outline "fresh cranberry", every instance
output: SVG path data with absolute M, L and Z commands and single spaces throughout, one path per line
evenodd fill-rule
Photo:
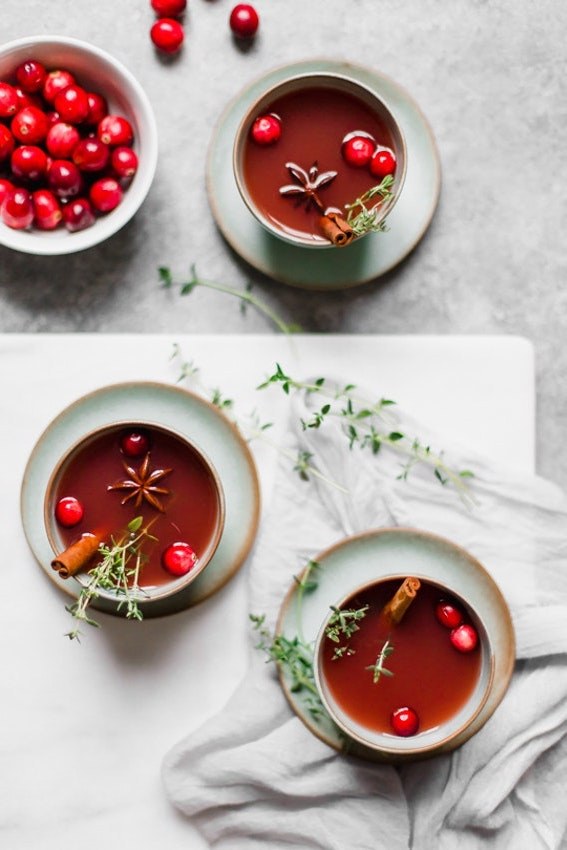
M 4 178 L 0 178 L 0 209 L 7 195 L 13 191 L 15 187 L 11 181 Z
M 246 39 L 254 36 L 259 26 L 259 17 L 254 7 L 248 4 L 237 4 L 232 11 L 229 20 L 230 27 L 233 33 L 236 37 Z
M 122 200 L 123 194 L 123 190 L 117 181 L 112 178 L 106 177 L 98 180 L 91 186 L 89 196 L 92 204 L 97 211 L 105 213 L 109 212 L 116 208 Z
M 43 110 L 44 106 L 44 103 L 40 97 L 36 95 L 25 92 L 20 86 L 16 86 L 15 90 L 17 98 L 18 107 L 18 111 L 26 107 L 33 106 Z
M 97 129 L 97 137 L 104 143 L 111 146 L 131 145 L 134 136 L 132 128 L 127 119 L 121 116 L 115 115 L 107 115 L 99 123 Z
M 366 167 L 370 162 L 376 148 L 375 142 L 372 138 L 365 134 L 349 134 L 343 142 L 342 149 L 342 153 L 343 157 L 348 164 L 355 167 Z
M 15 147 L 15 143 L 13 135 L 7 127 L 0 123 L 0 161 L 10 156 Z
M 197 557 L 191 546 L 185 542 L 175 542 L 166 548 L 162 554 L 162 566 L 166 571 L 175 576 L 183 576 L 193 568 L 197 561 Z
M 44 151 L 40 147 L 32 145 L 23 145 L 16 148 L 12 154 L 11 159 L 11 169 L 13 174 L 17 177 L 32 180 L 37 180 L 44 176 L 47 170 L 47 156 Z
M 83 179 L 79 170 L 73 162 L 61 159 L 55 159 L 48 168 L 47 177 L 49 186 L 59 198 L 69 198 L 78 195 L 83 185 Z
M 39 189 L 32 193 L 32 199 L 34 210 L 34 223 L 39 229 L 48 231 L 56 228 L 62 220 L 62 214 L 60 205 L 53 193 L 46 189 Z
M 478 645 L 478 635 L 474 627 L 468 624 L 462 624 L 450 632 L 450 639 L 452 644 L 459 652 L 466 653 L 473 651 Z
M 87 95 L 89 110 L 88 114 L 85 120 L 87 124 L 96 125 L 108 114 L 108 106 L 105 98 L 101 95 L 95 92 L 88 92 Z
M 108 146 L 96 138 L 87 138 L 80 141 L 76 146 L 73 152 L 73 161 L 81 171 L 93 172 L 102 170 L 107 165 L 110 155 L 110 150 Z
M 71 157 L 74 150 L 80 140 L 80 135 L 78 130 L 70 124 L 59 121 L 49 128 L 46 138 L 46 146 L 49 153 L 56 159 L 66 159 Z
M 79 500 L 74 497 L 64 497 L 58 501 L 55 510 L 55 516 L 60 525 L 67 527 L 72 527 L 80 523 L 84 515 L 84 509 Z
M 14 229 L 24 229 L 30 226 L 33 220 L 33 207 L 29 191 L 16 187 L 13 190 L 7 193 L 4 199 L 1 212 L 3 222 L 8 226 Z
M 159 17 L 174 17 L 180 15 L 185 11 L 187 4 L 187 0 L 151 0 L 151 6 Z
M 440 624 L 450 629 L 453 629 L 461 625 L 463 621 L 463 615 L 461 610 L 452 602 L 446 599 L 440 599 L 435 608 L 435 615 Z
M 416 734 L 419 728 L 419 719 L 417 714 L 414 709 L 406 706 L 399 708 L 392 712 L 390 720 L 393 729 L 396 735 L 404 737 L 412 736 Z
M 47 121 L 48 119 L 48 124 L 50 128 L 61 121 L 60 116 L 55 110 L 51 110 L 46 113 Z
M 394 173 L 396 168 L 396 160 L 392 151 L 384 148 L 379 148 L 374 154 L 370 162 L 370 170 L 373 175 L 380 178 L 383 178 Z
M 43 86 L 42 93 L 45 100 L 50 104 L 54 103 L 56 96 L 66 88 L 75 83 L 75 78 L 69 71 L 63 70 L 55 70 L 48 73 Z
M 54 107 L 59 113 L 62 120 L 74 124 L 82 123 L 87 117 L 89 113 L 89 106 L 87 92 L 78 85 L 72 84 L 56 95 L 54 103 Z
M 180 49 L 184 40 L 184 31 L 182 26 L 176 19 L 164 17 L 156 21 L 151 28 L 150 33 L 151 40 L 158 49 L 167 53 L 175 53 Z
M 37 92 L 41 90 L 45 81 L 47 74 L 45 67 L 36 60 L 31 59 L 24 62 L 18 66 L 15 73 L 17 81 L 24 91 L 32 93 Z
M 65 226 L 70 232 L 74 232 L 82 230 L 92 226 L 95 222 L 95 217 L 90 202 L 85 198 L 73 198 L 63 208 L 63 219 Z
M 112 167 L 116 175 L 121 178 L 129 178 L 133 177 L 137 170 L 138 166 L 138 158 L 135 152 L 130 147 L 122 146 L 114 149 L 112 154 L 111 161 Z
M 20 110 L 13 118 L 11 124 L 12 133 L 19 142 L 29 144 L 37 144 L 43 141 L 47 134 L 49 127 L 46 113 L 34 106 L 28 106 Z
M 19 107 L 18 99 L 16 91 L 14 87 L 5 82 L 0 81 L 0 118 L 5 118 L 13 116 L 18 111 Z
M 251 130 L 252 139 L 258 144 L 265 146 L 273 144 L 279 141 L 282 131 L 282 127 L 280 118 L 274 114 L 260 116 L 254 120 Z
M 130 432 L 123 435 L 120 442 L 121 451 L 127 456 L 136 458 L 146 454 L 149 449 L 149 438 L 144 432 Z

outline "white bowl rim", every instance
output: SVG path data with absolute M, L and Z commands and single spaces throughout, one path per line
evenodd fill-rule
M 148 193 L 157 167 L 158 149 L 158 135 L 156 119 L 150 101 L 143 88 L 131 71 L 119 60 L 103 49 L 89 42 L 72 37 L 55 35 L 37 35 L 15 39 L 0 46 L 0 57 L 25 47 L 39 45 L 68 46 L 95 56 L 112 67 L 126 80 L 141 104 L 145 122 L 143 164 L 125 195 L 122 203 L 109 214 L 98 219 L 93 227 L 73 233 L 58 231 L 44 232 L 10 229 L 0 221 L 0 245 L 25 253 L 46 256 L 56 256 L 78 252 L 99 244 L 112 236 L 128 223 L 138 210 Z

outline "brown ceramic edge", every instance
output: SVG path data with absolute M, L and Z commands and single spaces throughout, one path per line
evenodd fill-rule
M 506 630 L 510 647 L 508 662 L 499 681 L 500 691 L 493 705 L 477 727 L 469 730 L 470 734 L 457 742 L 452 747 L 414 754 L 410 751 L 396 753 L 397 760 L 406 761 L 406 753 L 416 760 L 428 758 L 461 746 L 487 722 L 501 702 L 507 690 L 514 669 L 516 650 L 516 643 L 513 625 L 508 605 L 497 583 L 483 565 L 465 549 L 447 538 L 421 529 L 400 526 L 373 529 L 343 538 L 320 552 L 312 560 L 316 561 L 330 556 L 334 551 L 351 542 L 385 534 L 405 534 L 410 533 L 451 547 L 469 561 L 487 578 L 506 613 Z M 353 755 L 368 761 L 397 761 L 386 751 L 381 759 L 380 751 L 371 749 L 364 743 L 364 752 L 350 751 L 348 747 L 348 740 L 340 747 L 320 729 L 310 723 L 307 717 L 302 713 L 298 713 L 292 694 L 287 684 L 281 666 L 277 665 L 278 677 L 285 697 L 292 711 L 312 734 L 335 751 L 347 755 Z M 274 635 L 282 634 L 283 621 L 297 590 L 297 584 L 295 580 L 290 586 L 281 604 L 276 623 Z M 305 573 L 307 567 L 298 574 L 300 579 Z M 494 678 L 494 670 L 491 670 L 491 682 Z
M 365 66 L 344 60 L 335 60 L 319 57 L 312 60 L 301 60 L 295 63 L 286 63 L 276 66 L 268 71 L 256 76 L 227 103 L 216 123 L 208 146 L 205 171 L 206 192 L 211 210 L 217 226 L 223 237 L 232 249 L 253 268 L 272 279 L 297 289 L 315 292 L 333 292 L 365 285 L 388 273 L 408 257 L 423 238 L 432 222 L 439 203 L 442 181 L 441 159 L 437 142 L 430 124 L 422 109 L 405 87 L 383 72 L 371 69 L 371 73 L 388 81 L 395 86 L 412 105 L 421 117 L 424 128 L 429 138 L 435 161 L 435 183 L 436 189 L 429 214 L 415 239 L 408 247 L 405 252 L 377 274 L 371 275 L 351 283 L 343 283 L 339 285 L 315 286 L 295 281 L 278 274 L 258 261 L 245 251 L 245 247 L 234 241 L 221 223 L 221 216 L 212 192 L 211 163 L 211 153 L 219 131 L 227 116 L 244 92 L 259 82 L 266 76 L 288 68 L 298 67 L 308 61 L 335 62 L 357 70 L 368 70 Z
M 254 115 L 259 111 L 263 102 L 287 93 L 288 88 L 294 90 L 302 88 L 301 83 L 312 83 L 315 87 L 318 81 L 329 81 L 328 88 L 333 88 L 332 81 L 338 81 L 341 87 L 360 99 L 364 98 L 365 104 L 369 109 L 377 109 L 370 106 L 370 101 L 379 104 L 388 123 L 394 128 L 393 135 L 399 137 L 399 144 L 402 154 L 402 164 L 401 173 L 396 175 L 396 191 L 381 211 L 380 221 L 384 221 L 394 207 L 403 189 L 407 168 L 407 148 L 403 129 L 384 99 L 364 83 L 337 71 L 314 71 L 296 74 L 272 85 L 256 98 L 244 114 L 236 130 L 232 151 L 232 159 L 233 173 L 239 193 L 249 211 L 263 227 L 276 237 L 297 247 L 324 249 L 333 248 L 330 240 L 312 241 L 307 238 L 295 237 L 284 232 L 263 215 L 253 202 L 242 176 L 241 162 L 245 138 L 244 131 Z
M 146 430 L 153 429 L 177 438 L 197 456 L 213 480 L 217 497 L 218 513 L 214 532 L 204 554 L 200 559 L 196 569 L 191 570 L 186 576 L 169 581 L 146 597 L 137 600 L 146 604 L 165 599 L 189 587 L 204 571 L 212 559 L 219 544 L 223 533 L 226 513 L 224 490 L 216 468 L 207 454 L 188 437 L 175 429 L 151 420 L 139 419 L 114 420 L 91 430 L 78 439 L 58 460 L 47 483 L 44 499 L 44 524 L 48 540 L 56 556 L 61 551 L 56 542 L 49 506 L 55 484 L 63 472 L 64 467 L 70 462 L 73 456 L 83 445 L 106 433 L 129 428 L 140 427 Z M 100 597 L 112 601 L 117 597 L 101 590 Z M 80 578 L 76 577 L 80 584 Z
M 36 556 L 23 521 L 23 499 L 27 484 L 28 470 L 43 440 L 48 434 L 69 412 L 89 399 L 109 390 L 125 389 L 129 387 L 156 387 L 191 397 L 195 401 L 208 408 L 223 420 L 232 432 L 241 449 L 249 470 L 252 483 L 254 508 L 247 536 L 234 558 L 233 566 L 211 589 L 196 600 L 189 602 L 186 607 L 190 608 L 208 599 L 225 586 L 241 568 L 253 545 L 259 525 L 261 510 L 261 495 L 259 479 L 256 465 L 248 445 L 235 425 L 215 405 L 188 389 L 174 385 L 155 381 L 127 381 L 106 385 L 85 394 L 69 404 L 54 417 L 43 430 L 34 444 L 25 467 L 20 488 L 20 518 L 28 547 L 47 578 L 60 590 L 75 599 L 76 595 L 70 586 L 63 586 L 57 580 L 55 574 L 47 570 Z M 178 611 L 153 616 L 152 619 L 158 619 L 163 616 L 174 616 Z
M 366 739 L 351 729 L 336 716 L 321 684 L 323 677 L 321 672 L 320 653 L 325 627 L 328 621 L 328 617 L 322 624 L 314 644 L 314 676 L 319 696 L 327 712 L 334 723 L 346 737 L 363 746 L 378 753 L 406 758 L 408 756 L 426 756 L 432 751 L 435 755 L 440 748 L 450 749 L 453 742 L 461 737 L 476 720 L 487 702 L 494 679 L 494 654 L 487 630 L 482 619 L 460 593 L 444 583 L 423 575 L 415 571 L 412 575 L 438 587 L 456 597 L 473 612 L 475 618 L 481 624 L 489 650 L 487 662 L 488 676 L 485 688 L 476 708 L 461 725 L 446 737 L 429 745 L 400 750 L 394 747 L 378 745 Z M 398 580 L 403 581 L 406 575 L 401 573 L 393 573 L 366 582 L 354 588 L 334 604 L 339 609 L 350 599 L 384 581 Z

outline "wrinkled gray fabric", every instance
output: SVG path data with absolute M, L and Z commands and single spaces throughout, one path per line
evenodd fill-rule
M 347 495 L 315 478 L 302 484 L 286 459 L 281 459 L 271 509 L 265 520 L 250 572 L 250 611 L 265 612 L 272 626 L 292 576 L 307 559 L 346 535 L 377 526 L 399 525 L 426 529 L 454 540 L 481 560 L 499 584 L 511 607 L 516 632 L 518 661 L 510 689 L 495 714 L 474 738 L 454 753 L 400 768 L 365 763 L 335 753 L 310 733 L 288 707 L 271 666 L 252 651 L 248 674 L 222 713 L 180 743 L 164 758 L 163 777 L 170 800 L 192 819 L 215 850 L 282 850 L 295 847 L 305 850 L 367 850 L 409 848 L 420 850 L 476 850 L 483 847 L 522 850 L 558 850 L 566 834 L 567 742 L 567 500 L 556 487 L 536 477 L 515 475 L 464 450 L 453 448 L 443 455 L 454 467 L 474 470 L 475 507 L 469 509 L 450 486 L 442 487 L 428 468 L 414 467 L 407 481 L 396 480 L 403 457 L 385 448 L 377 456 L 349 447 L 337 423 L 327 422 L 320 430 L 303 432 L 295 423 L 309 415 L 304 400 L 295 398 L 289 442 L 313 453 L 320 471 L 349 488 Z M 448 443 L 399 413 L 396 427 L 434 447 Z

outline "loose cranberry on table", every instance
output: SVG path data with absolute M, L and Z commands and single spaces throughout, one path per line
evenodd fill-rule
M 16 148 L 12 154 L 11 159 L 11 168 L 13 175 L 22 179 L 35 181 L 40 179 L 45 176 L 48 164 L 48 159 L 46 154 L 40 147 L 32 145 L 23 145 Z
M 407 706 L 396 709 L 392 714 L 390 720 L 393 731 L 399 736 L 406 737 L 412 736 L 416 734 L 419 728 L 419 718 L 415 710 Z
M 32 193 L 32 200 L 34 211 L 34 223 L 39 229 L 48 231 L 56 228 L 62 220 L 62 214 L 61 207 L 58 200 L 52 192 L 46 189 L 39 189 Z
M 159 17 L 174 17 L 180 15 L 185 11 L 187 4 L 187 0 L 151 0 L 151 6 Z
M 123 191 L 119 183 L 113 178 L 106 177 L 96 181 L 91 187 L 89 194 L 90 200 L 94 208 L 98 211 L 104 213 L 110 212 L 120 204 L 123 196 Z
M 182 25 L 176 20 L 172 18 L 161 18 L 151 26 L 150 34 L 151 40 L 158 49 L 164 52 L 172 54 L 180 50 L 184 40 L 184 31 Z
M 113 147 L 118 146 L 131 144 L 134 137 L 133 130 L 127 119 L 118 115 L 107 115 L 102 119 L 97 128 L 97 137 L 104 143 Z
M 257 117 L 252 126 L 251 133 L 253 140 L 260 145 L 270 145 L 276 143 L 280 139 L 282 131 L 281 121 L 278 116 L 272 114 Z
M 77 232 L 85 229 L 93 225 L 96 219 L 90 202 L 85 198 L 72 198 L 63 208 L 63 221 L 68 232 Z
M 461 625 L 463 621 L 463 613 L 451 600 L 441 599 L 437 604 L 435 610 L 436 617 L 440 624 L 450 629 L 453 629 Z
M 172 575 L 177 577 L 185 575 L 193 568 L 197 561 L 197 557 L 194 551 L 188 543 L 184 542 L 175 542 L 166 548 L 162 555 L 162 565 L 164 569 Z
M 49 126 L 46 114 L 40 109 L 34 106 L 28 106 L 17 112 L 11 122 L 10 128 L 15 138 L 21 143 L 34 144 L 38 144 L 44 140 L 49 129 Z
M 0 118 L 7 118 L 15 115 L 19 108 L 17 93 L 13 86 L 3 81 L 0 81 Z
M 382 179 L 385 177 L 394 173 L 396 168 L 396 160 L 394 154 L 390 151 L 386 149 L 379 149 L 374 154 L 370 162 L 370 170 L 373 175 Z
M 57 503 L 55 510 L 55 515 L 58 522 L 65 527 L 72 527 L 80 523 L 84 515 L 84 509 L 79 500 L 74 497 L 62 497 Z
M 355 167 L 366 167 L 370 162 L 375 149 L 375 141 L 366 136 L 360 135 L 356 135 L 344 140 L 342 147 L 342 153 L 343 157 L 348 164 Z
M 474 627 L 468 624 L 462 624 L 450 632 L 450 639 L 452 644 L 459 652 L 466 653 L 473 651 L 478 645 L 478 635 Z
M 25 92 L 34 93 L 41 90 L 45 81 L 47 74 L 45 67 L 36 60 L 30 59 L 20 64 L 16 69 L 15 75 L 18 82 L 21 87 Z
M 236 37 L 246 39 L 251 38 L 256 34 L 259 24 L 259 17 L 254 7 L 248 4 L 238 4 L 233 9 L 230 16 L 229 21 L 230 28 Z
M 21 188 L 15 187 L 7 193 L 2 204 L 1 213 L 3 222 L 8 226 L 14 229 L 25 229 L 31 225 L 34 213 L 31 197 L 28 191 Z
M 142 432 L 131 432 L 126 434 L 121 438 L 120 445 L 122 451 L 126 456 L 136 458 L 146 454 L 149 449 L 149 440 L 147 435 Z

